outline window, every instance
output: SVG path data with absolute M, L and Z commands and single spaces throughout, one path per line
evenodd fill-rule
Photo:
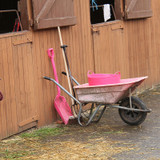
M 1 21 L 0 29 L 0 33 L 17 32 L 22 30 L 22 27 L 20 19 L 20 13 L 18 11 L 18 0 L 14 0 L 10 1 L 11 0 L 7 0 L 3 1 L 0 1 L 0 23 Z
M 74 15 L 74 7 L 73 0 L 22 0 L 3 0 L 5 1 L 0 1 L 0 19 L 1 23 L 0 28 L 0 34 L 3 33 L 16 32 L 24 30 L 28 30 L 32 26 L 35 30 L 51 28 L 59 26 L 66 26 L 75 25 L 76 23 L 76 18 Z
M 118 16 L 116 14 L 117 10 L 118 10 L 116 6 L 117 6 L 116 3 L 117 5 L 117 0 L 90 0 L 90 10 L 91 20 L 91 24 L 102 23 L 116 20 L 117 18 L 118 20 Z M 120 8 L 120 4 L 118 7 Z
M 151 0 L 111 0 L 90 0 L 90 10 L 91 24 L 103 23 L 106 22 L 113 21 L 119 19 L 129 20 L 134 19 L 148 18 L 152 16 L 151 1 Z

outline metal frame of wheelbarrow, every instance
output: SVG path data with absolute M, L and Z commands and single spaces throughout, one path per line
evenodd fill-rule
M 101 118 L 107 106 L 114 108 L 122 109 L 123 110 L 139 112 L 144 112 L 148 113 L 152 111 L 149 109 L 138 109 L 132 108 L 131 95 L 131 91 L 132 87 L 130 88 L 129 89 L 129 100 L 130 108 L 125 107 L 116 105 L 109 104 L 105 104 L 101 103 L 99 104 L 95 102 L 93 103 L 92 104 L 89 115 L 87 118 L 88 118 L 88 121 L 84 124 L 81 123 L 81 117 L 83 112 L 82 107 L 88 103 L 82 103 L 73 96 L 63 87 L 53 79 L 49 77 L 44 76 L 43 78 L 47 80 L 49 80 L 53 82 L 57 85 L 67 94 L 78 104 L 79 104 L 80 108 L 79 106 L 78 121 L 78 123 L 82 126 L 86 126 L 90 124 L 92 122 L 98 122 Z M 104 108 L 101 111 L 99 116 L 98 116 L 97 120 L 93 121 L 93 118 L 94 120 L 96 114 L 100 109 L 102 107 Z M 72 78 L 74 82 L 78 85 L 80 84 L 72 77 L 69 78 Z M 94 111 L 93 112 L 94 104 L 98 105 Z

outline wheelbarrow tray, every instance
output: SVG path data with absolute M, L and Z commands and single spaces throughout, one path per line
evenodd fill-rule
M 147 78 L 147 76 L 145 77 L 141 77 L 125 79 L 121 79 L 119 83 L 104 85 L 102 85 L 90 86 L 88 83 L 77 86 L 74 87 L 75 90 L 77 95 L 77 99 L 82 103 L 93 103 L 110 104 L 115 104 L 122 99 L 129 96 L 129 91 L 133 92 L 137 86 L 138 86 Z

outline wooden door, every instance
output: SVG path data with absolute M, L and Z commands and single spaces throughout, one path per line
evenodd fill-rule
M 4 100 L 0 101 L 0 139 L 4 138 L 13 134 L 16 132 L 17 132 L 17 114 L 15 98 L 14 77 L 13 60 L 12 62 L 13 56 L 11 38 L 9 37 L 5 37 L 7 38 L 0 38 L 0 79 L 0 91 L 1 91 L 3 95 L 3 99 Z
M 20 33 L 13 36 L 8 36 L 5 38 L 0 38 L 0 56 L 1 54 L 0 63 L 0 90 L 4 97 L 2 101 L 0 101 L 0 139 L 4 138 L 22 131 L 37 125 L 38 118 L 37 113 L 37 108 L 36 102 L 34 98 L 35 96 L 34 77 L 35 73 L 34 72 L 32 48 L 32 36 L 29 31 L 25 33 Z
M 122 77 L 127 76 L 128 76 L 129 71 L 128 70 L 128 58 L 125 54 L 124 34 L 123 27 L 123 22 L 119 21 L 120 22 L 114 22 L 110 24 L 105 23 L 107 24 L 96 25 L 92 27 L 93 37 L 94 52 L 95 62 L 95 72 L 98 73 L 114 73 L 118 71 L 119 71 L 122 73 Z
M 15 97 L 17 109 L 17 114 L 18 130 L 19 132 L 37 125 L 37 122 L 38 118 L 36 105 L 35 96 L 35 87 L 34 83 L 35 79 L 34 66 L 33 60 L 32 45 L 32 33 L 28 32 L 28 34 L 17 36 L 12 37 L 13 53 L 14 57 L 13 60 L 13 65 L 15 73 L 14 72 L 15 84 L 15 93 L 16 93 Z

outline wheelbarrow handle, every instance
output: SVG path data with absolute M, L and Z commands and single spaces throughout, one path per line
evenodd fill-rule
M 47 80 L 49 80 L 53 82 L 58 86 L 67 94 L 79 104 L 81 105 L 81 102 L 80 102 L 73 96 L 63 87 L 53 79 L 49 77 L 44 76 L 43 78 Z
M 70 75 L 73 81 L 78 85 L 80 85 L 74 77 Z M 62 72 L 62 74 L 66 76 L 67 75 L 66 72 Z

